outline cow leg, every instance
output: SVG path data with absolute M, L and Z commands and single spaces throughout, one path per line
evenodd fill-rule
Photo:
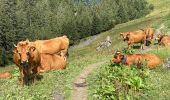
M 23 70 L 22 73 L 23 71 L 22 80 L 21 79 L 23 86 L 26 85 L 30 84 L 29 83 L 28 84 L 29 80 L 28 78 L 30 78 L 28 76 L 30 75 L 28 73 Z
M 32 73 L 33 71 L 33 76 L 32 83 L 34 83 L 36 79 L 37 73 L 38 75 L 38 69 L 37 68 L 33 68 Z
M 141 48 L 143 51 L 143 44 L 141 42 Z
M 146 44 L 146 40 L 142 43 L 141 44 L 141 49 L 144 50 Z
M 22 68 L 20 66 L 19 68 L 20 74 L 18 79 L 19 79 L 20 84 L 21 84 L 22 76 L 23 76 L 22 72 Z
M 65 58 L 65 61 L 68 56 L 68 49 L 65 49 L 61 51 L 60 55 Z
M 28 80 L 27 75 L 22 68 L 21 75 L 21 76 L 19 80 L 20 81 L 20 85 L 23 86 L 25 85 L 23 84 L 27 84 Z
M 29 85 L 29 78 L 27 74 L 25 75 L 24 76 L 24 84 Z
M 24 73 L 22 69 L 20 73 L 21 77 L 20 75 L 20 80 L 19 81 L 21 86 L 24 86 Z
M 146 41 L 147 41 L 146 37 L 144 37 L 142 47 L 143 51 L 146 45 Z
M 133 45 L 132 42 L 128 41 L 128 49 Z

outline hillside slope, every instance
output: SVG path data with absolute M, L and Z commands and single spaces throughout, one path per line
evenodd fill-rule
M 1 85 L 0 88 L 0 99 L 4 100 L 5 99 L 23 99 L 21 100 L 28 99 L 42 99 L 40 100 L 47 99 L 52 99 L 53 94 L 56 89 L 57 89 L 59 93 L 63 95 L 64 98 L 69 100 L 71 96 L 72 88 L 73 83 L 78 75 L 80 74 L 81 70 L 87 66 L 87 65 L 102 61 L 107 61 L 107 63 L 109 62 L 113 55 L 114 51 L 118 48 L 122 48 L 127 47 L 127 44 L 123 42 L 119 34 L 121 32 L 138 30 L 138 29 L 147 27 L 148 26 L 153 26 L 154 29 L 157 29 L 160 25 L 160 24 L 165 22 L 166 26 L 170 25 L 167 21 L 169 17 L 166 17 L 168 14 L 170 10 L 169 8 L 170 2 L 169 0 L 148 0 L 151 4 L 152 2 L 155 8 L 154 11 L 150 14 L 142 18 L 127 22 L 127 23 L 120 24 L 115 27 L 112 29 L 102 33 L 100 35 L 97 39 L 90 44 L 82 47 L 71 50 L 70 51 L 69 63 L 66 69 L 66 70 L 55 71 L 51 71 L 47 73 L 41 74 L 43 75 L 43 79 L 39 81 L 37 81 L 34 85 L 27 87 L 27 86 L 23 88 L 19 86 L 18 78 L 19 74 L 18 68 L 13 66 L 11 67 L 15 69 L 11 70 L 7 68 L 1 68 L 2 70 L 0 71 L 10 70 L 13 75 L 14 76 L 10 79 L 6 79 L 0 80 Z M 107 35 L 111 36 L 113 44 L 109 48 L 102 51 L 96 51 L 96 48 L 99 42 L 103 41 L 106 37 Z M 153 71 L 152 77 L 149 77 L 153 79 L 154 79 L 156 71 Z M 164 72 L 159 71 L 161 76 Z M 165 79 L 169 79 L 168 77 Z M 155 90 L 158 92 L 156 88 Z M 150 91 L 153 93 L 155 92 Z M 90 89 L 89 92 L 91 91 Z
M 91 47 L 95 47 L 99 41 L 101 41 L 105 39 L 107 35 L 111 36 L 112 38 L 113 44 L 110 48 L 112 52 L 108 53 L 107 50 L 102 51 L 103 57 L 107 56 L 108 58 L 108 62 L 112 58 L 114 51 L 118 48 L 122 49 L 123 48 L 127 47 L 127 44 L 123 42 L 121 37 L 118 33 L 129 31 L 133 31 L 141 29 L 139 28 L 144 28 L 148 26 L 150 26 L 154 28 L 154 30 L 158 29 L 162 23 L 166 26 L 164 28 L 160 30 L 163 34 L 168 34 L 170 30 L 170 15 L 169 11 L 170 11 L 169 7 L 170 1 L 168 0 L 158 1 L 160 0 L 149 0 L 149 2 L 153 4 L 155 8 L 153 12 L 143 18 L 138 19 L 122 24 L 118 25 L 114 28 L 113 29 L 108 31 L 101 34 L 101 38 L 97 41 L 88 46 Z M 169 71 L 168 69 L 161 66 L 155 70 L 150 71 L 150 72 L 146 79 L 145 78 L 146 82 L 148 88 L 142 93 L 136 93 L 133 94 L 135 98 L 131 98 L 132 99 L 139 99 L 148 100 L 157 99 L 155 100 L 169 99 L 169 85 L 168 85 L 170 80 L 169 75 Z M 98 70 L 94 71 L 95 72 L 91 75 L 90 76 L 88 82 L 90 83 L 89 94 L 89 100 L 93 99 L 96 97 L 99 99 L 103 99 L 105 98 L 101 98 L 105 95 L 112 95 L 108 92 L 113 93 L 114 90 L 111 91 L 110 89 L 115 89 L 111 87 L 113 86 L 111 85 L 106 85 L 106 83 L 108 84 L 112 84 L 114 83 L 109 83 L 109 79 L 111 80 L 109 77 L 113 78 L 112 74 L 110 74 L 115 72 L 109 72 L 109 64 L 111 64 L 107 62 L 105 66 L 100 66 Z M 170 55 L 169 50 L 169 48 L 163 48 L 158 51 L 157 49 L 153 49 L 147 50 L 147 53 L 153 53 L 160 57 L 161 59 L 165 59 L 166 58 Z M 141 50 L 136 50 L 136 52 L 141 52 Z M 129 97 L 127 95 L 126 99 L 130 98 Z M 107 94 L 102 94 L 102 92 L 104 92 Z M 100 80 L 96 78 L 101 78 Z M 103 88 L 102 89 L 102 90 L 99 89 Z M 118 98 L 121 99 L 123 98 Z

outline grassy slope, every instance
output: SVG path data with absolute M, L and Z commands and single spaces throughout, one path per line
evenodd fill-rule
M 149 2 L 153 3 L 155 7 L 155 10 L 150 14 L 145 17 L 122 24 L 116 26 L 116 27 L 109 31 L 102 34 L 103 39 L 108 35 L 112 36 L 113 38 L 113 44 L 111 48 L 114 50 L 118 47 L 121 48 L 128 45 L 123 43 L 118 34 L 118 33 L 126 31 L 130 31 L 137 30 L 137 29 L 149 26 L 151 26 L 155 29 L 156 29 L 161 25 L 159 24 L 164 23 L 167 27 L 161 31 L 164 32 L 169 32 L 170 26 L 170 16 L 166 16 L 169 14 L 170 9 L 168 9 L 169 7 L 170 1 L 168 0 L 161 0 L 163 1 L 157 0 L 149 0 Z M 151 72 L 147 80 L 147 83 L 150 89 L 151 90 L 145 91 L 145 93 L 141 99 L 146 99 L 150 100 L 155 99 L 161 100 L 159 99 L 165 99 L 170 98 L 169 96 L 170 94 L 170 89 L 169 85 L 170 81 L 169 74 L 170 76 L 170 70 L 168 70 L 165 68 L 158 68 L 158 69 L 151 71 Z M 166 48 L 164 48 L 158 52 L 155 50 L 150 51 L 149 53 L 153 53 L 157 55 L 162 58 L 165 58 L 169 56 L 170 54 L 168 51 L 170 50 Z M 92 74 L 89 78 L 89 82 L 90 81 L 94 80 L 95 75 L 101 71 L 100 68 Z M 94 89 L 95 84 L 91 84 L 89 91 L 89 99 L 93 99 L 91 97 L 91 93 Z M 111 59 L 111 56 L 110 56 L 108 60 Z M 98 40 L 101 41 L 101 39 Z
M 128 23 L 121 24 L 110 30 L 101 34 L 101 36 L 98 40 L 91 44 L 82 48 L 76 49 L 74 51 L 70 51 L 70 55 L 68 68 L 66 70 L 62 71 L 52 71 L 48 73 L 43 74 L 43 79 L 32 86 L 26 87 L 28 86 L 21 88 L 18 84 L 18 68 L 13 66 L 11 68 L 15 70 L 11 70 L 14 76 L 10 79 L 6 79 L 0 80 L 1 85 L 0 86 L 0 100 L 3 99 L 15 99 L 13 98 L 20 99 L 36 99 L 34 100 L 41 99 L 50 99 L 55 88 L 58 88 L 60 92 L 64 95 L 65 99 L 70 99 L 71 91 L 72 87 L 72 83 L 83 68 L 84 67 L 89 64 L 92 63 L 103 60 L 107 60 L 109 61 L 111 59 L 113 50 L 114 50 L 118 47 L 122 47 L 126 46 L 126 44 L 122 42 L 120 41 L 122 41 L 118 33 L 126 31 L 131 31 L 136 30 L 140 28 L 146 27 L 147 25 L 151 25 L 155 27 L 158 27 L 153 23 L 159 23 L 160 19 L 164 17 L 167 13 L 167 9 L 170 3 L 169 0 L 149 0 L 149 2 L 154 2 L 154 5 L 156 5 L 155 9 L 156 9 L 154 12 L 147 16 L 143 18 L 128 22 Z M 113 44 L 111 48 L 110 46 L 110 51 L 96 52 L 95 49 L 99 41 L 100 41 L 104 40 L 107 35 L 111 36 L 113 40 Z M 10 68 L 4 68 L 6 69 L 1 68 L 1 71 L 10 70 L 11 66 Z M 164 9 L 163 11 L 161 10 Z
M 150 72 L 149 76 L 146 81 L 148 87 L 148 91 L 147 89 L 144 94 L 141 98 L 141 99 L 146 100 L 146 99 L 148 100 L 152 99 L 157 100 L 165 100 L 170 99 L 170 81 L 169 74 L 170 76 L 170 71 L 169 69 L 164 67 L 159 67 L 161 68 L 158 68 Z M 148 52 L 151 53 L 158 55 L 159 57 L 164 59 L 170 56 L 170 48 L 168 47 L 164 48 L 163 48 L 157 51 L 158 50 L 152 50 Z

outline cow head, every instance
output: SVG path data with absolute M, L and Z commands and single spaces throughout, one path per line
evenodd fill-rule
M 20 66 L 21 62 L 21 59 L 16 47 L 13 49 L 13 62 L 18 66 Z
M 155 40 L 160 41 L 162 36 L 161 35 L 159 32 L 156 36 Z
M 119 52 L 121 51 L 116 51 L 112 60 L 112 62 L 117 64 L 122 62 L 124 56 L 123 53 Z
M 123 41 L 129 40 L 128 39 L 129 32 L 123 32 L 125 33 L 120 33 L 121 37 L 122 35 Z
M 27 41 L 22 41 L 18 43 L 16 47 L 17 49 L 17 53 L 19 54 L 20 60 L 21 65 L 25 68 L 27 68 L 29 64 L 29 59 L 30 59 L 32 55 L 31 54 L 35 49 L 35 47 L 30 45 L 32 44 L 28 41 L 30 40 L 25 40 Z

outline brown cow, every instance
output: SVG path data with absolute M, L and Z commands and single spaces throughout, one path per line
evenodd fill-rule
M 16 65 L 19 66 L 20 72 L 20 82 L 23 87 L 24 84 L 28 84 L 29 77 L 31 80 L 32 78 L 33 77 L 33 79 L 32 81 L 33 83 L 36 77 L 37 72 L 38 74 L 38 70 L 37 68 L 40 64 L 40 58 L 37 50 L 34 49 L 36 48 L 29 45 L 29 41 L 22 41 L 18 43 L 16 48 L 17 50 L 15 54 L 14 52 L 13 58 L 14 56 L 14 60 L 13 60 Z M 31 76 L 32 74 L 33 76 Z M 15 49 L 14 50 L 15 52 Z
M 41 54 L 41 66 L 39 67 L 39 71 L 40 73 L 49 71 L 49 70 L 64 69 L 66 68 L 66 60 L 64 59 L 65 58 L 56 54 L 52 55 L 48 54 Z
M 17 64 L 15 65 L 20 66 L 21 62 L 20 59 L 21 61 L 20 56 L 18 52 L 16 46 L 13 50 L 13 60 L 14 64 Z
M 146 35 L 146 39 L 151 41 L 153 39 L 154 33 L 153 29 L 151 27 L 147 27 L 149 28 L 144 29 L 144 31 Z
M 13 76 L 8 72 L 2 72 L 4 73 L 0 73 L 0 78 L 11 78 Z
M 133 32 L 129 32 L 121 33 L 122 37 L 123 35 L 123 39 L 125 42 L 126 40 L 128 44 L 128 48 L 129 47 L 134 44 L 137 43 L 141 43 L 141 48 L 144 49 L 144 45 L 146 44 L 146 36 L 144 32 L 145 31 L 140 30 L 138 31 Z
M 60 36 L 62 37 L 57 37 L 52 39 L 46 40 L 37 40 L 33 42 L 32 41 L 33 45 L 35 45 L 39 52 L 39 53 L 50 54 L 59 54 L 64 57 L 67 57 L 68 53 L 69 43 L 69 38 L 68 40 L 67 36 Z
M 121 63 L 125 65 L 136 65 L 137 67 L 141 67 L 142 64 L 145 63 L 146 60 L 146 65 L 149 69 L 153 69 L 157 67 L 155 66 L 161 65 L 159 64 L 163 64 L 162 63 L 161 59 L 156 56 L 152 54 L 124 54 L 119 51 L 117 51 L 114 56 L 112 60 L 113 63 L 117 63 L 117 64 Z
M 22 83 L 21 82 L 21 78 L 22 72 L 21 59 L 16 47 L 13 49 L 13 63 L 17 65 L 19 68 L 20 73 L 19 78 L 21 84 L 24 84 Z
M 150 27 L 145 28 L 147 29 L 140 29 L 143 30 L 145 32 L 146 36 L 146 46 L 149 46 L 151 43 L 153 39 L 154 33 L 153 29 Z
M 158 36 L 155 38 L 158 42 L 158 44 L 162 46 L 166 46 L 170 44 L 170 36 L 166 35 L 161 35 L 160 33 L 156 35 Z

